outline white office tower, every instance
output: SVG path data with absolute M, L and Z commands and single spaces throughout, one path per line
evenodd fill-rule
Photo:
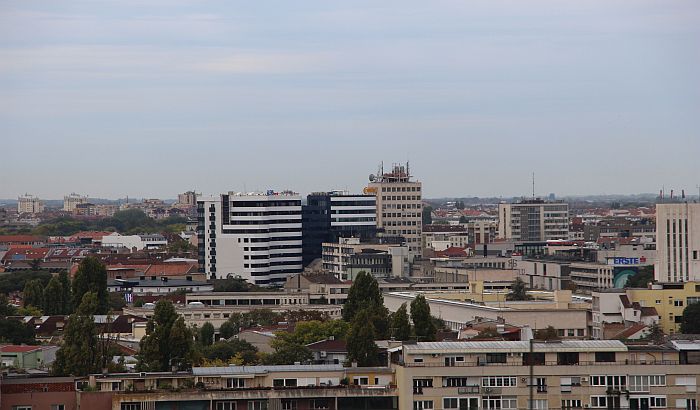
M 660 282 L 677 282 L 700 281 L 700 203 L 665 203 L 656 205 L 656 245 L 657 253 L 655 271 L 655 279 Z
M 259 285 L 269 285 L 282 284 L 288 277 L 302 272 L 302 242 L 301 199 L 298 194 L 287 191 L 280 193 L 269 191 L 265 193 L 237 193 L 231 192 L 215 197 L 199 197 L 197 202 L 198 222 L 199 268 L 213 278 L 241 277 L 251 283 Z

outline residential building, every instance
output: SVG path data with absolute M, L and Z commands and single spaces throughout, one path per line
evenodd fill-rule
M 167 246 L 167 240 L 163 235 L 159 234 L 122 235 L 117 232 L 115 232 L 102 237 L 102 246 L 106 248 L 124 248 L 131 250 L 155 249 Z
M 347 345 L 345 341 L 341 340 L 336 340 L 332 335 L 330 338 L 305 345 L 312 352 L 312 364 L 343 364 L 347 362 Z
M 658 322 L 662 330 L 668 334 L 679 333 L 683 311 L 689 304 L 700 302 L 700 282 L 685 282 L 681 283 L 668 283 L 654 284 L 646 288 L 611 289 L 593 293 L 593 315 L 594 329 L 597 323 L 616 323 L 606 318 L 611 315 L 616 318 L 621 316 L 624 303 L 619 302 L 620 297 L 626 297 L 630 305 L 638 306 L 637 310 L 650 312 L 654 309 L 658 318 Z M 598 321 L 596 315 L 601 315 Z
M 516 203 L 499 203 L 498 237 L 503 239 L 517 241 L 569 240 L 569 204 L 559 201 L 552 202 L 539 199 L 525 199 Z
M 301 199 L 298 194 L 288 191 L 277 193 L 270 190 L 265 193 L 253 194 L 246 194 L 230 192 L 216 197 L 198 199 L 198 246 L 200 270 L 207 273 L 212 278 L 240 277 L 256 285 L 270 285 L 281 284 L 288 277 L 302 272 L 302 216 Z
M 89 202 L 88 197 L 79 195 L 80 194 L 72 193 L 71 194 L 64 196 L 63 207 L 63 211 L 73 213 L 75 210 L 77 205 L 82 204 Z
M 197 194 L 193 191 L 188 191 L 184 193 L 178 194 L 178 199 L 175 205 L 179 207 L 188 208 L 192 208 L 196 207 L 197 198 Z
M 303 252 L 303 262 L 305 266 L 322 256 L 322 242 L 336 242 L 340 238 L 359 238 L 363 240 L 371 240 L 375 238 L 377 233 L 376 212 L 377 214 L 376 199 L 375 195 L 359 194 L 350 194 L 345 191 L 315 192 L 307 196 L 307 203 L 302 206 Z
M 143 294 L 158 295 L 165 295 L 169 293 L 177 291 L 194 292 L 210 292 L 214 289 L 211 283 L 189 279 L 170 279 L 166 276 L 159 279 L 117 279 L 108 281 L 107 287 L 110 292 L 123 292 L 135 295 Z
M 656 246 L 657 254 L 655 274 L 656 280 L 660 282 L 677 282 L 700 281 L 700 203 L 685 203 L 661 203 L 656 205 L 656 224 L 657 228 L 656 237 Z
M 410 251 L 408 246 L 402 244 L 368 243 L 361 242 L 360 238 L 340 238 L 337 243 L 323 243 L 323 269 L 335 275 L 342 280 L 353 280 L 358 273 L 364 271 L 378 278 L 391 277 L 408 277 L 410 272 Z
M 423 249 L 431 249 L 437 251 L 445 250 L 450 247 L 466 248 L 470 242 L 469 239 L 469 231 L 465 226 L 459 225 L 433 224 L 431 225 L 423 225 L 421 237 L 421 244 Z
M 59 347 L 57 346 L 38 346 L 16 345 L 0 345 L 0 366 L 21 369 L 48 369 L 55 359 L 55 354 Z
M 657 408 L 696 409 L 700 396 L 697 391 L 697 376 L 700 372 L 700 362 L 696 358 L 691 365 L 683 359 L 681 348 L 700 350 L 699 343 L 676 343 L 680 346 L 628 346 L 619 341 L 564 340 L 559 342 L 497 341 L 422 342 L 407 344 L 390 349 L 392 366 L 396 372 L 400 409 L 584 409 L 652 409 Z
M 370 193 L 376 195 L 377 211 L 377 228 L 383 229 L 384 233 L 390 236 L 400 236 L 404 237 L 409 248 L 409 255 L 411 262 L 422 255 L 421 243 L 422 223 L 422 182 L 413 181 L 409 171 L 409 164 L 404 165 L 394 165 L 390 172 L 384 172 L 383 165 L 379 170 L 378 175 L 370 175 L 370 182 L 365 190 L 366 193 Z
M 44 212 L 44 204 L 42 200 L 35 196 L 27 194 L 18 198 L 17 210 L 18 214 L 36 214 Z

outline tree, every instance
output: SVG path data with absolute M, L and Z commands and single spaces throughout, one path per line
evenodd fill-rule
M 228 363 L 231 359 L 236 358 L 240 360 L 240 365 L 249 365 L 257 363 L 257 354 L 258 350 L 253 345 L 246 341 L 242 340 L 233 340 L 229 341 L 219 341 L 208 347 L 203 350 L 203 357 L 209 360 L 220 360 L 226 363 Z
M 544 329 L 539 329 L 534 332 L 534 338 L 538 340 L 558 340 L 559 338 L 558 331 L 551 325 Z
M 647 334 L 646 339 L 651 341 L 656 344 L 660 344 L 663 343 L 665 335 L 661 327 L 658 323 L 654 323 L 650 326 L 648 336 Z
M 17 291 L 21 291 L 25 287 L 27 282 L 31 280 L 37 279 L 42 283 L 42 287 L 46 285 L 52 277 L 51 273 L 44 271 L 21 271 L 17 272 L 13 272 L 12 274 L 0 275 L 0 293 L 7 294 Z
M 687 305 L 683 312 L 682 316 L 681 329 L 681 333 L 686 334 L 700 334 L 700 302 Z
M 527 289 L 524 281 L 519 277 L 517 277 L 514 283 L 511 288 L 511 290 L 507 296 L 506 295 L 506 300 L 511 301 L 521 301 L 530 300 L 531 298 L 527 293 Z
M 185 326 L 183 318 L 179 318 L 172 303 L 166 299 L 161 299 L 156 304 L 153 317 L 147 323 L 146 335 L 140 342 L 140 349 L 137 368 L 141 371 L 169 371 L 172 365 L 181 368 L 185 368 L 191 364 L 193 357 L 193 332 Z
M 41 269 L 41 264 L 42 262 L 40 258 L 34 258 L 36 259 L 32 259 L 30 263 L 30 267 L 33 271 L 37 271 Z
M 234 335 L 238 333 L 238 328 L 235 328 L 232 322 L 230 321 L 226 321 L 221 325 L 219 330 L 220 334 L 220 337 L 224 339 L 228 339 L 232 337 Z
M 10 319 L 0 319 L 0 342 L 12 344 L 35 344 L 35 332 L 33 327 L 18 320 Z
M 383 306 L 383 298 L 376 279 L 370 274 L 364 271 L 360 271 L 355 278 L 348 292 L 348 296 L 343 308 L 342 316 L 344 321 L 353 322 L 354 317 L 357 312 L 369 306 Z
M 74 278 L 72 287 L 74 300 L 81 300 L 86 293 L 91 292 L 96 294 L 98 302 L 98 309 L 96 314 L 106 314 L 109 309 L 109 298 L 107 288 L 107 273 L 105 265 L 101 261 L 95 257 L 89 256 L 84 259 L 80 264 Z
M 6 295 L 2 294 L 0 294 L 0 317 L 11 316 L 16 314 L 17 313 L 17 309 L 9 303 L 9 301 Z
M 23 301 L 24 306 L 33 306 L 39 308 L 43 307 L 43 285 L 38 279 L 34 279 L 27 282 L 22 293 Z
M 68 314 L 72 313 L 73 309 L 73 300 L 72 295 L 71 284 L 68 275 L 67 271 L 62 271 L 58 276 L 62 291 L 62 302 L 63 300 L 62 314 Z
M 391 321 L 391 325 L 392 335 L 395 340 L 406 341 L 410 340 L 411 334 L 411 325 L 409 320 L 409 316 L 407 312 L 407 307 L 405 302 L 400 307 L 392 316 Z
M 418 341 L 431 341 L 435 340 L 437 330 L 430 313 L 430 307 L 423 295 L 419 294 L 413 300 L 411 303 L 411 316 L 414 326 L 415 335 Z
M 98 308 L 99 303 L 96 294 L 88 291 L 82 298 L 81 303 L 75 313 L 70 316 L 64 332 L 64 339 L 63 344 L 57 352 L 55 361 L 52 370 L 53 374 L 59 376 L 83 376 L 101 371 L 101 365 L 105 360 L 100 354 L 101 348 L 96 325 L 93 316 Z
M 264 363 L 270 365 L 291 365 L 297 363 L 305 363 L 311 360 L 313 356 L 309 348 L 301 344 L 295 343 L 290 343 L 286 341 L 275 338 L 271 343 L 271 345 L 276 351 L 264 358 Z
M 200 343 L 204 346 L 209 346 L 213 344 L 214 340 L 215 329 L 213 325 L 209 322 L 205 322 L 200 331 Z
M 341 340 L 345 338 L 350 327 L 348 323 L 341 320 L 334 320 L 325 322 L 317 321 L 300 322 L 295 327 L 294 332 L 276 332 L 276 339 L 287 343 L 294 344 L 305 345 L 333 337 L 334 339 Z
M 462 215 L 461 217 L 460 215 L 459 222 L 460 224 L 464 224 L 468 222 L 467 218 L 465 217 L 467 216 Z
M 654 275 L 653 266 L 648 267 L 640 267 L 638 271 L 634 275 L 630 276 L 625 284 L 625 288 L 647 288 L 649 283 L 654 281 Z
M 43 293 L 42 308 L 45 315 L 56 315 L 65 314 L 64 309 L 65 304 L 63 300 L 64 294 L 60 279 L 57 277 L 53 277 L 44 289 Z
M 348 362 L 355 363 L 361 367 L 367 367 L 376 366 L 380 364 L 378 347 L 375 342 L 376 334 L 371 318 L 371 311 L 368 309 L 363 309 L 356 314 L 350 329 L 347 340 Z

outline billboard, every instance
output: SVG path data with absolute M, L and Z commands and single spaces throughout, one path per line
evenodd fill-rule
M 616 266 L 613 270 L 613 288 L 624 288 L 629 278 L 634 275 L 638 273 L 638 268 L 633 266 Z

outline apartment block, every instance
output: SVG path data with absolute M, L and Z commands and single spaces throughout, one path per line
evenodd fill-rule
M 657 225 L 656 241 L 657 256 L 655 274 L 656 280 L 660 282 L 677 282 L 700 281 L 700 203 L 669 203 L 657 204 L 656 209 Z
M 322 243 L 322 252 L 323 268 L 343 280 L 353 280 L 356 275 L 363 271 L 369 273 L 378 278 L 393 277 L 408 277 L 410 272 L 409 247 L 403 244 L 381 243 L 377 242 L 369 243 L 362 243 L 359 238 L 341 238 L 335 243 Z
M 409 172 L 409 165 L 394 165 L 390 172 L 384 172 L 383 165 L 377 175 L 370 175 L 370 182 L 365 191 L 376 195 L 377 211 L 377 227 L 384 230 L 385 234 L 392 236 L 400 236 L 404 237 L 409 248 L 409 254 L 411 261 L 422 255 L 421 243 L 422 223 L 422 183 L 413 180 Z
M 17 209 L 18 214 L 25 214 L 23 213 L 31 214 L 35 214 L 44 212 L 44 204 L 42 200 L 35 196 L 27 194 L 18 198 Z
M 569 240 L 569 207 L 567 203 L 546 201 L 539 199 L 531 199 L 513 203 L 503 203 L 499 204 L 498 238 L 516 241 L 532 242 L 552 240 Z
M 283 283 L 287 277 L 302 272 L 302 212 L 300 195 L 289 191 L 281 192 L 268 191 L 258 194 L 229 192 L 218 197 L 199 198 L 197 207 L 198 221 L 198 249 L 200 269 L 213 278 L 239 277 L 258 285 L 271 285 Z
M 87 196 L 83 196 L 75 193 L 71 193 L 71 194 L 64 196 L 63 207 L 63 211 L 72 213 L 76 210 L 76 206 L 80 204 L 85 204 L 89 201 Z

